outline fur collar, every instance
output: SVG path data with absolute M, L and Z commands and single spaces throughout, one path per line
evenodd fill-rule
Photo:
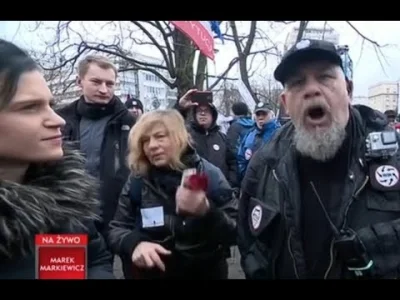
M 33 165 L 27 171 L 25 183 L 19 184 L 12 182 L 0 181 L 0 257 L 10 259 L 14 257 L 21 257 L 34 252 L 34 234 L 67 231 L 72 232 L 78 228 L 83 228 L 83 224 L 90 220 L 100 219 L 97 215 L 99 204 L 97 198 L 98 186 L 96 180 L 85 173 L 84 166 L 84 160 L 78 151 L 65 149 L 63 160 L 52 164 Z

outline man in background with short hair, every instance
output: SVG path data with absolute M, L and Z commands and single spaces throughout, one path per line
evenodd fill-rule
M 240 182 L 243 178 L 250 160 L 254 154 L 261 146 L 265 144 L 272 138 L 275 133 L 281 126 L 276 118 L 274 113 L 267 103 L 259 102 L 256 106 L 254 111 L 256 123 L 251 130 L 249 130 L 243 138 L 239 147 L 237 156 L 238 170 L 238 178 Z
M 97 224 L 98 229 L 104 236 L 110 221 L 114 216 L 118 202 L 119 195 L 129 174 L 125 159 L 128 148 L 127 142 L 129 132 L 135 121 L 133 117 L 118 97 L 114 95 L 117 73 L 117 68 L 107 58 L 99 56 L 87 56 L 78 64 L 78 72 L 77 83 L 82 90 L 82 96 L 77 100 L 59 110 L 58 114 L 65 119 L 66 125 L 63 131 L 64 139 L 68 141 L 74 141 L 86 158 L 86 168 L 88 173 L 99 179 L 101 184 L 99 194 L 101 202 L 101 213 L 102 221 Z
M 232 105 L 232 111 L 234 115 L 234 119 L 231 122 L 231 124 L 227 132 L 227 141 L 228 145 L 233 153 L 237 154 L 238 148 L 243 138 L 249 130 L 253 128 L 254 124 L 254 120 L 252 119 L 250 111 L 246 103 L 242 102 L 237 102 Z

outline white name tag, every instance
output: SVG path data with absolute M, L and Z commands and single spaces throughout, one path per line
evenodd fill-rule
M 142 225 L 143 228 L 159 227 L 164 225 L 164 215 L 163 208 L 164 207 L 160 206 L 159 207 L 147 208 L 141 209 Z

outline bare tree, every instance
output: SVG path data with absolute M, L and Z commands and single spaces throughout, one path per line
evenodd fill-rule
M 218 109 L 222 114 L 226 115 L 230 115 L 232 106 L 235 103 L 241 101 L 241 96 L 238 90 L 235 85 L 225 80 L 222 88 L 220 92 L 222 94 L 222 98 L 220 102 L 219 103 Z
M 84 55 L 91 53 L 101 53 L 120 60 L 120 72 L 132 70 L 144 70 L 152 73 L 162 80 L 169 88 L 178 90 L 178 95 L 182 95 L 189 89 L 194 87 L 203 89 L 206 77 L 207 58 L 199 53 L 192 41 L 166 21 L 133 21 L 125 22 L 121 21 L 101 22 L 101 32 L 114 31 L 106 40 L 100 40 L 93 32 L 93 21 L 92 27 L 86 22 L 61 21 L 49 27 L 45 22 L 37 22 L 33 31 L 44 29 L 52 33 L 52 38 L 47 38 L 43 56 L 47 58 L 41 63 L 43 68 L 48 71 L 62 70 L 73 70 L 78 60 Z M 159 63 L 147 61 L 135 55 L 133 50 L 141 46 L 156 48 L 162 58 Z M 236 57 L 231 60 L 226 69 L 208 88 L 212 89 L 218 85 L 240 59 Z M 225 37 L 227 43 L 233 40 L 242 40 L 244 37 L 234 33 Z M 247 52 L 239 57 L 248 56 L 259 54 Z M 56 65 L 46 63 L 46 61 L 58 61 Z M 251 35 L 255 35 L 255 31 Z
M 84 55 L 94 52 L 101 53 L 120 60 L 120 72 L 131 70 L 144 70 L 152 73 L 158 77 L 169 87 L 178 90 L 178 95 L 183 95 L 189 88 L 196 87 L 202 89 L 207 76 L 206 72 L 207 58 L 200 54 L 193 43 L 183 34 L 166 21 L 127 21 L 89 22 L 62 21 L 54 22 L 49 27 L 47 22 L 37 22 L 33 32 L 45 28 L 47 32 L 44 38 L 46 42 L 45 51 L 38 57 L 44 69 L 53 74 L 73 74 L 76 62 Z M 271 30 L 275 30 L 272 26 L 292 24 L 296 22 L 300 22 L 297 40 L 303 37 L 309 21 L 281 21 L 277 22 L 253 21 L 247 23 L 248 27 L 243 32 L 243 25 L 238 29 L 238 21 L 225 21 L 226 29 L 224 36 L 226 43 L 233 43 L 237 51 L 237 57 L 233 58 L 226 68 L 208 88 L 212 89 L 219 85 L 238 62 L 241 79 L 256 102 L 260 101 L 257 94 L 252 89 L 250 82 L 252 76 L 261 66 L 255 63 L 255 56 L 262 55 L 266 66 L 268 56 L 274 55 L 280 57 L 277 44 L 270 37 Z M 161 58 L 160 62 L 151 62 L 135 55 L 137 47 L 150 47 L 157 50 Z M 383 56 L 380 48 L 384 47 L 364 35 L 349 21 L 348 23 L 363 39 L 376 47 L 377 53 Z M 256 41 L 266 46 L 261 49 L 253 50 Z M 101 40 L 99 32 L 110 32 L 107 38 Z M 270 24 L 270 30 L 263 30 L 259 24 Z
M 282 87 L 281 86 L 277 84 L 277 82 L 271 79 L 266 79 L 268 80 L 265 80 L 260 83 L 254 83 L 253 82 L 252 87 L 259 100 L 266 103 L 268 103 L 275 113 L 277 113 L 279 109 L 279 101 L 280 95 L 282 91 Z
M 296 40 L 296 42 L 298 42 L 302 39 L 307 26 L 309 22 L 310 21 L 300 21 L 299 28 Z
M 32 57 L 34 57 L 38 64 L 41 65 L 53 66 L 53 68 L 49 67 L 50 68 L 44 70 L 44 76 L 49 88 L 53 95 L 56 95 L 55 102 L 58 102 L 63 99 L 57 98 L 57 95 L 64 94 L 75 82 L 71 77 L 73 69 L 66 70 L 66 67 L 61 68 L 57 68 L 59 63 L 55 56 L 47 56 L 39 52 L 34 50 L 30 50 L 29 53 Z
M 262 22 L 258 21 L 251 21 L 248 35 L 245 37 L 241 37 L 238 32 L 236 21 L 230 21 L 230 26 L 232 33 L 232 37 L 238 54 L 239 68 L 241 79 L 248 90 L 252 96 L 256 103 L 260 101 L 250 85 L 251 72 L 249 72 L 250 69 L 254 60 L 249 61 L 247 60 L 255 55 L 260 54 L 264 55 L 265 61 L 267 55 L 278 55 L 278 50 L 276 44 L 273 43 L 266 33 L 262 31 L 258 25 Z M 252 48 L 256 39 L 260 39 L 271 42 L 263 49 L 255 51 L 252 51 Z

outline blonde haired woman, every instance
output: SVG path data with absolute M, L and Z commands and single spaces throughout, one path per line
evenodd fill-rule
M 237 202 L 227 181 L 219 169 L 197 155 L 192 146 L 182 116 L 175 110 L 158 110 L 144 114 L 130 131 L 128 160 L 132 173 L 122 192 L 114 220 L 110 223 L 109 242 L 114 252 L 122 258 L 125 278 L 208 279 L 226 279 L 228 275 L 228 268 L 226 260 L 226 249 L 236 242 L 236 229 Z M 209 180 L 207 190 L 193 190 L 182 184 L 182 172 L 186 169 L 195 169 L 206 174 Z

